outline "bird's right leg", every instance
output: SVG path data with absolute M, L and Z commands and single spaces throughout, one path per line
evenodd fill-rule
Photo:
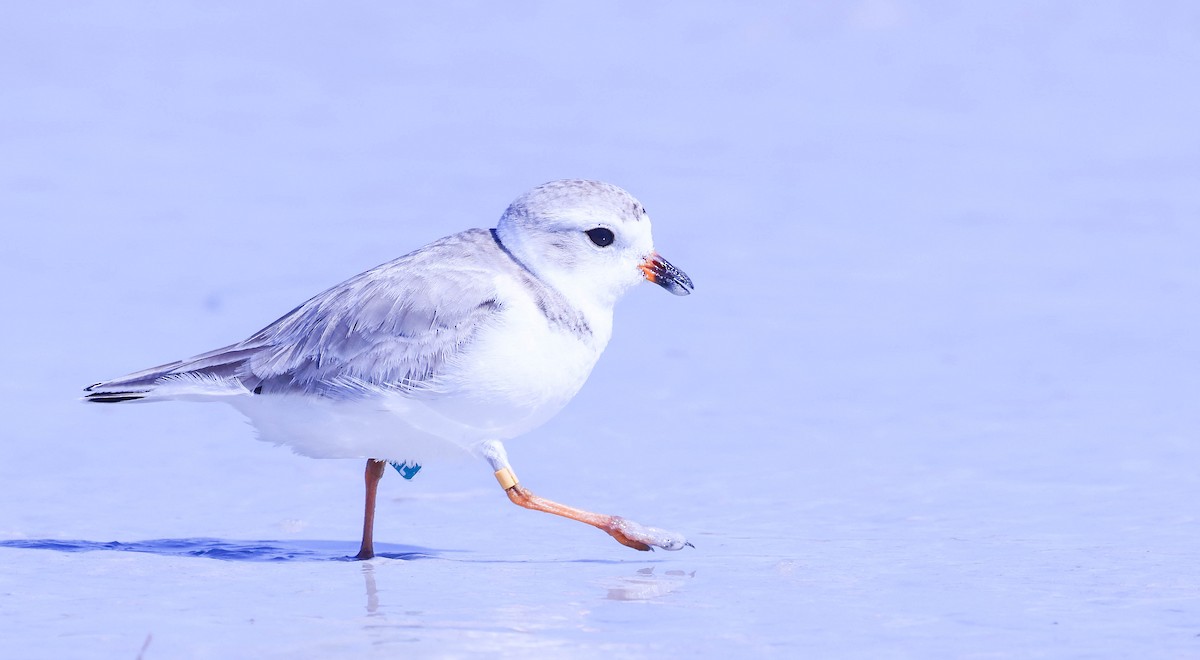
M 585 523 L 606 532 L 621 544 L 638 550 L 647 551 L 656 547 L 668 550 L 678 550 L 684 547 L 694 547 L 681 535 L 657 528 L 647 527 L 620 517 L 594 513 L 571 507 L 537 496 L 520 485 L 508 462 L 503 445 L 498 441 L 490 441 L 484 445 L 483 452 L 495 471 L 496 478 L 512 502 L 522 507 L 549 513 Z
M 366 489 L 365 498 L 365 508 L 362 541 L 359 552 L 355 558 L 361 560 L 372 559 L 375 555 L 373 548 L 373 531 L 378 483 L 382 477 L 387 465 L 386 461 L 368 459 L 366 465 L 364 476 Z

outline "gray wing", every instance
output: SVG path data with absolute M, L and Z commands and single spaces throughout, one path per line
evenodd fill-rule
M 90 401 L 118 401 L 153 398 L 153 390 L 164 383 L 190 379 L 199 382 L 222 382 L 257 393 L 294 392 L 344 397 L 380 389 L 410 392 L 438 389 L 446 367 L 498 313 L 502 306 L 496 296 L 495 277 L 518 266 L 501 251 L 486 230 L 472 230 L 439 240 L 415 252 L 361 274 L 319 294 L 244 341 L 179 362 L 164 365 L 88 387 Z
M 460 235 L 432 244 L 421 251 L 373 269 L 319 295 L 248 339 L 246 343 L 261 347 L 249 356 L 244 382 L 250 390 L 261 386 L 261 391 L 342 389 L 358 386 L 407 389 L 434 387 L 445 366 L 499 310 L 494 283 L 496 272 L 482 269 L 479 261 L 464 253 L 488 246 L 475 241 L 463 241 Z

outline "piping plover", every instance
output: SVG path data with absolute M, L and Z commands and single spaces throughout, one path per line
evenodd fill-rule
M 247 416 L 263 440 L 286 445 L 303 455 L 324 458 L 366 458 L 366 502 L 360 559 L 373 558 L 373 525 L 377 485 L 389 462 L 406 478 L 443 453 L 468 453 L 484 458 L 513 503 L 591 524 L 630 548 L 678 550 L 690 544 L 679 534 L 569 507 L 536 496 L 518 482 L 502 443 L 546 422 L 577 394 L 612 335 L 613 305 L 630 287 L 646 279 L 679 296 L 691 293 L 692 281 L 653 250 L 649 215 L 633 196 L 616 186 L 598 181 L 562 180 L 540 185 L 511 203 L 494 229 L 473 229 L 449 236 L 331 287 L 238 344 L 89 386 L 85 401 L 107 403 L 170 400 L 224 401 Z

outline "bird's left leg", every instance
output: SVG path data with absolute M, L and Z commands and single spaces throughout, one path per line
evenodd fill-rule
M 678 550 L 684 547 L 694 547 L 681 535 L 657 528 L 644 526 L 617 516 L 593 513 L 561 504 L 538 496 L 521 486 L 509 464 L 503 445 L 498 441 L 488 441 L 483 448 L 483 453 L 495 471 L 495 476 L 511 501 L 519 506 L 564 517 L 591 525 L 606 532 L 623 545 L 642 551 L 651 550 L 656 547 L 668 550 Z
M 368 459 L 366 465 L 364 474 L 365 486 L 365 506 L 362 542 L 359 553 L 354 558 L 361 560 L 371 559 L 375 556 L 373 546 L 373 532 L 378 484 L 384 473 L 388 462 L 382 460 Z

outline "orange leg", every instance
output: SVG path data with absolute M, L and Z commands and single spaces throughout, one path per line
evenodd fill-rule
M 510 468 L 505 467 L 496 472 L 496 476 L 511 501 L 519 506 L 560 516 L 588 524 L 605 532 L 623 545 L 642 551 L 651 550 L 655 547 L 671 550 L 694 546 L 678 535 L 657 528 L 645 527 L 621 517 L 594 513 L 567 506 L 538 496 L 521 486 Z
M 373 548 L 373 531 L 378 484 L 384 473 L 387 463 L 383 461 L 368 459 L 366 465 L 364 476 L 366 489 L 364 521 L 361 548 L 355 558 L 361 560 L 372 559 L 375 555 Z
M 545 499 L 532 493 L 518 484 L 506 489 L 506 493 L 511 501 L 519 506 L 568 518 L 593 526 L 607 533 L 623 545 L 642 551 L 652 550 L 650 545 L 630 538 L 624 534 L 624 525 L 626 521 L 618 516 L 598 514 L 578 509 Z

